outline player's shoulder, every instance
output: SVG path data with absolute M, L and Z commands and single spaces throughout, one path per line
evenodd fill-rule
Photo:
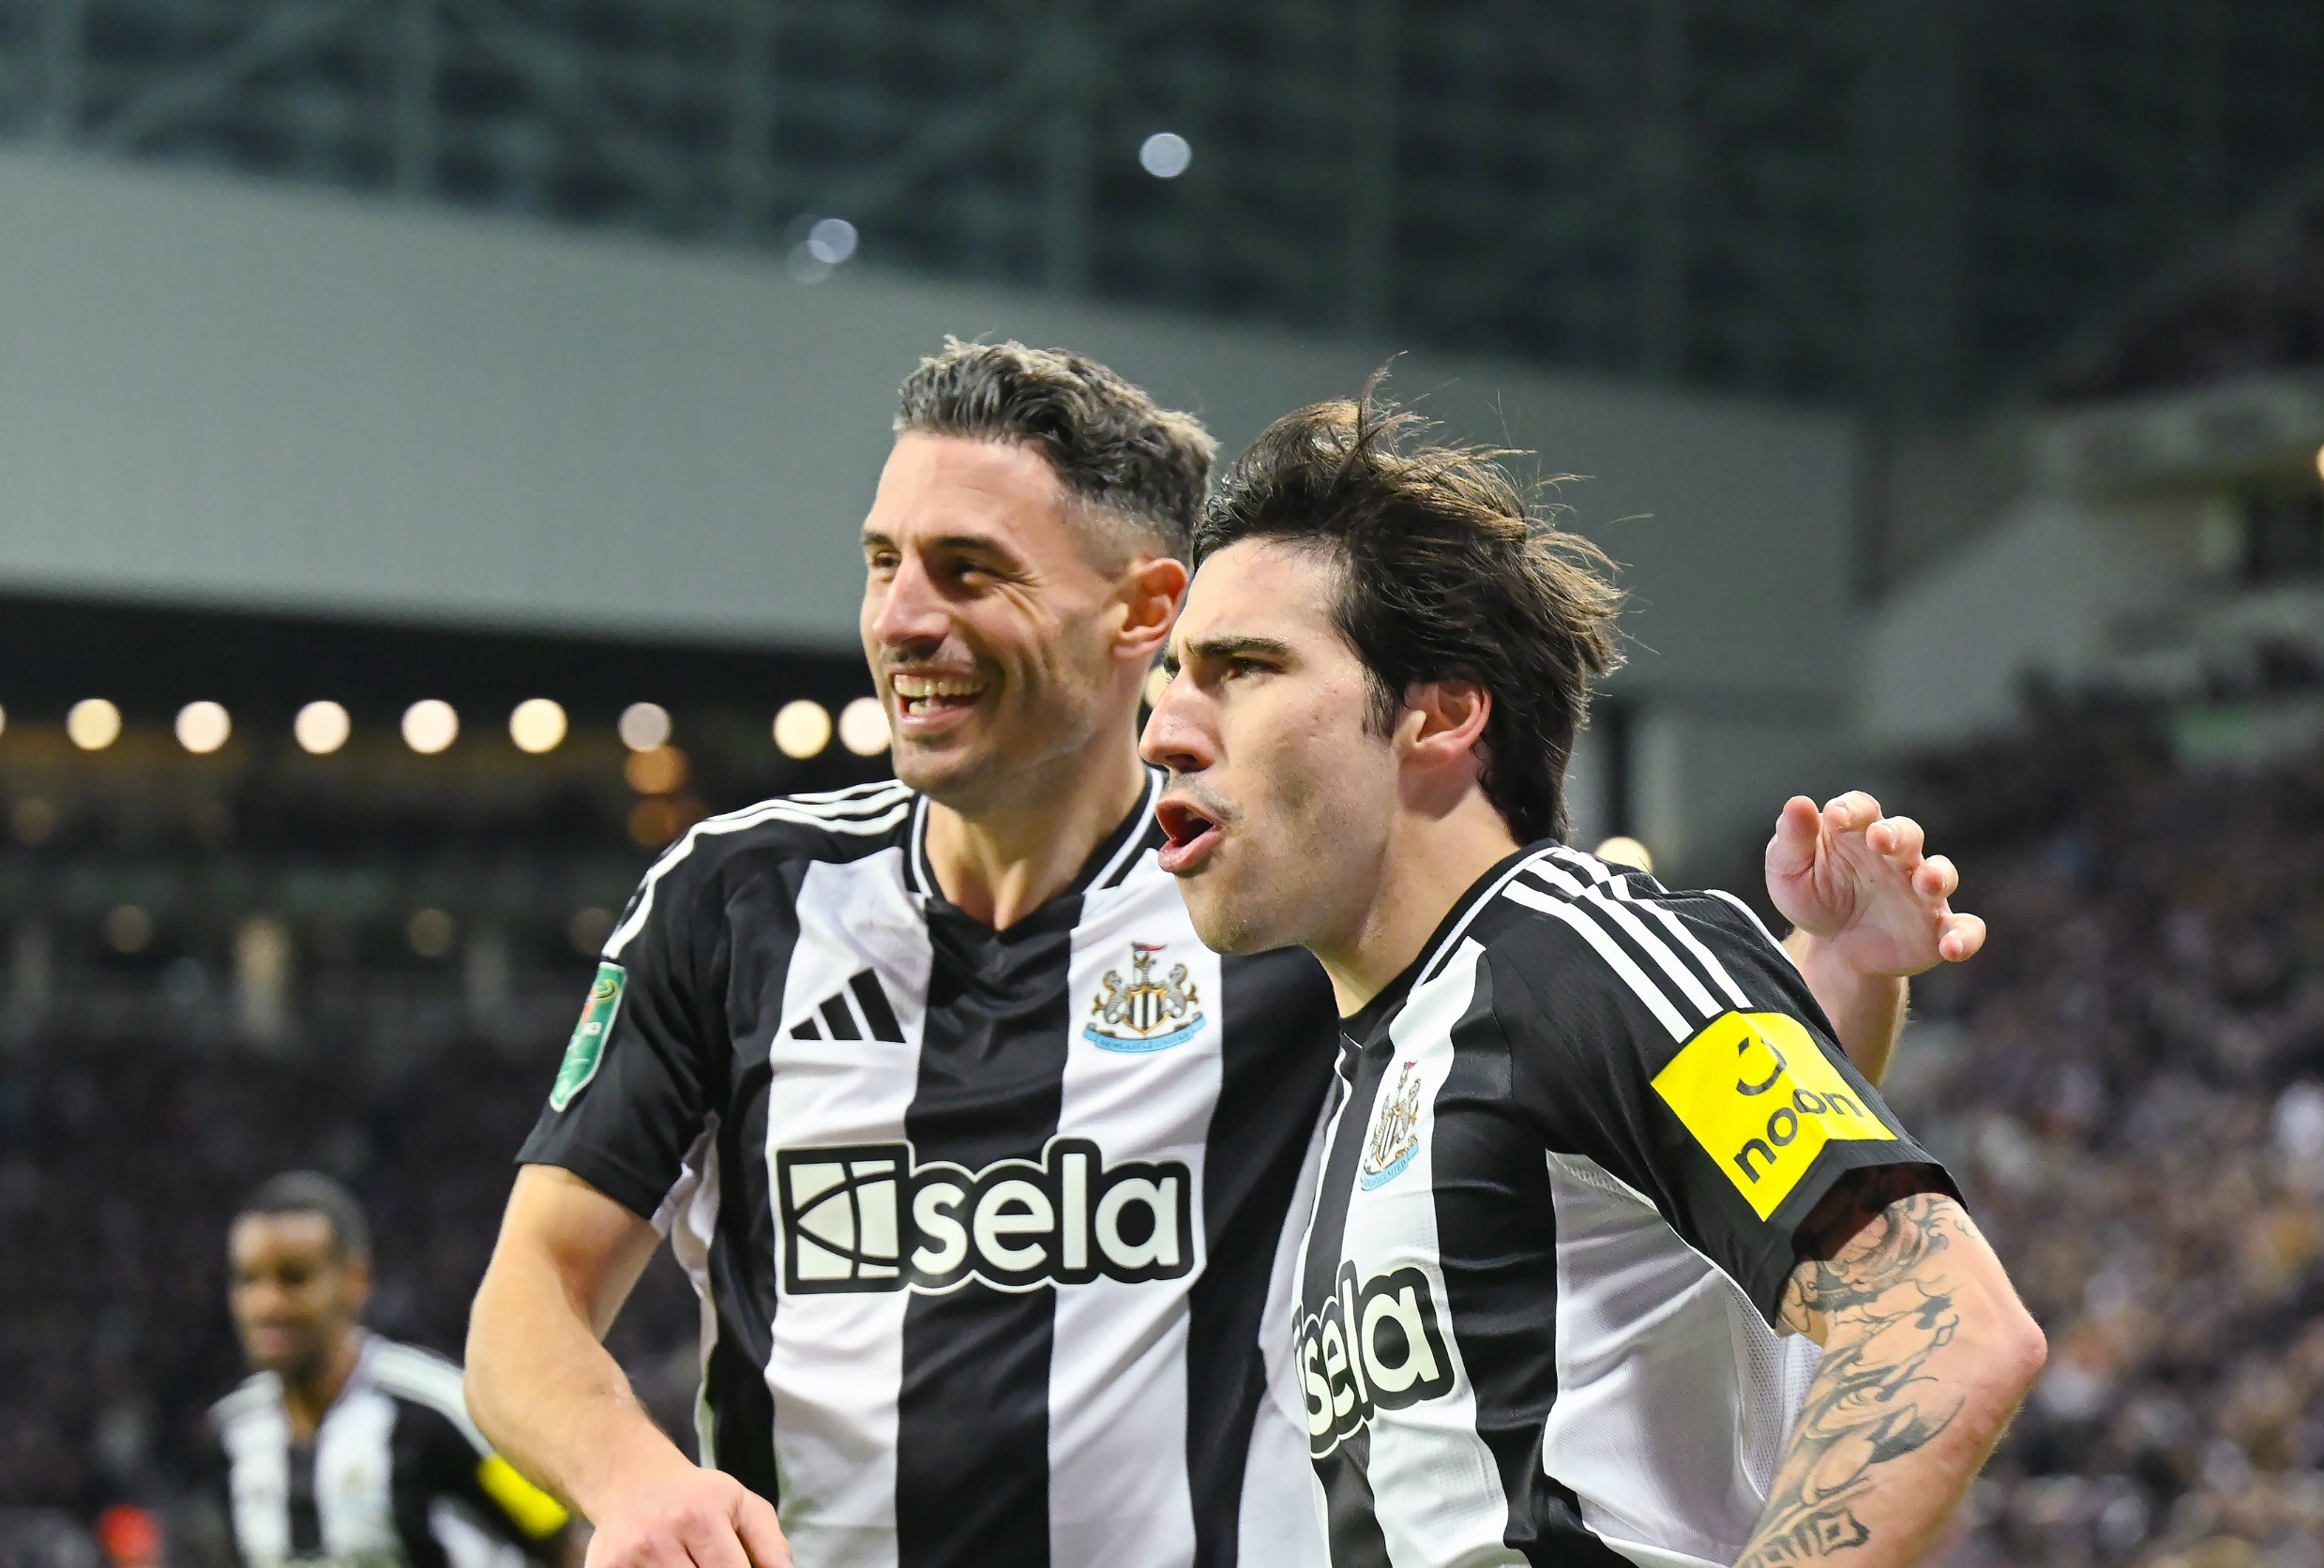
M 212 1404 L 208 1413 L 212 1428 L 221 1436 L 234 1427 L 279 1410 L 281 1397 L 279 1380 L 273 1373 L 262 1372 L 248 1377 L 231 1392 Z
M 462 1368 L 447 1358 L 422 1348 L 372 1335 L 364 1349 L 363 1372 L 376 1389 L 404 1405 L 427 1410 L 448 1423 L 481 1454 L 487 1447 L 466 1407 Z
M 794 862 L 851 862 L 905 843 L 909 837 L 917 793 L 898 781 L 885 780 L 842 790 L 776 797 L 695 822 L 647 870 L 623 927 L 629 927 L 641 915 L 744 873 Z
M 1470 933 L 1510 995 L 1496 994 L 1496 1006 L 1537 1010 L 1544 1000 L 1555 997 L 1562 1011 L 1579 1010 L 1589 997 L 1603 996 L 1642 1007 L 1674 1033 L 1686 1033 L 1731 1007 L 1746 1007 L 1785 963 L 1773 938 L 1743 901 L 1718 890 L 1671 890 L 1645 872 L 1607 862 L 1559 843 L 1537 845 L 1502 871 L 1475 908 Z
M 742 858 L 767 858 L 840 862 L 855 860 L 905 841 L 917 796 L 911 788 L 892 778 L 835 791 L 776 797 L 698 822 L 664 852 L 656 869 L 687 867 L 699 871 L 717 868 Z

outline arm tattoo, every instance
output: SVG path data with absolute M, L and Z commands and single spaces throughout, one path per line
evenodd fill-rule
M 1964 1401 L 1925 1371 L 1927 1362 L 1954 1339 L 1961 1319 L 1937 1260 L 1961 1230 L 1958 1207 L 1907 1168 L 1890 1168 L 1841 1182 L 1801 1229 L 1801 1242 L 1809 1253 L 1787 1287 L 1781 1318 L 1792 1329 L 1824 1323 L 1827 1346 L 1765 1510 L 1738 1568 L 1771 1568 L 1828 1558 L 1865 1545 L 1873 1536 L 1855 1507 L 1878 1484 L 1878 1468 L 1926 1446 L 1953 1423 Z

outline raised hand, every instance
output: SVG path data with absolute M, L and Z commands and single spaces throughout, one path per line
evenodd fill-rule
M 1958 872 L 1944 855 L 1924 855 L 1924 832 L 1909 817 L 1883 817 L 1878 800 L 1864 792 L 1852 792 L 1831 800 L 1820 811 L 1804 796 L 1792 797 L 1784 807 L 1766 851 L 1767 892 L 1778 912 L 1836 963 L 1864 977 L 1909 977 L 1945 962 L 1961 962 L 1980 951 L 1985 937 L 1985 924 L 1975 915 L 1954 912 L 1947 901 L 1958 887 Z

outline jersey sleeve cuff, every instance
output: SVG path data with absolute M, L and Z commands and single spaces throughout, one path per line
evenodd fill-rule
M 676 1178 L 659 1183 L 601 1150 L 536 1148 L 528 1144 L 519 1154 L 517 1164 L 545 1166 L 566 1169 L 648 1223 L 653 1223 Z
M 1961 1202 L 1960 1190 L 1948 1170 L 1932 1155 L 1910 1142 L 1881 1143 L 1861 1142 L 1830 1144 L 1816 1167 L 1785 1200 L 1774 1215 L 1786 1237 L 1796 1242 L 1796 1232 L 1842 1176 L 1853 1171 L 1894 1167 L 1917 1167 L 1927 1172 L 1930 1189 Z M 1766 1258 L 1761 1277 L 1743 1282 L 1767 1322 L 1777 1322 L 1784 1288 L 1803 1259 L 1792 1246 Z

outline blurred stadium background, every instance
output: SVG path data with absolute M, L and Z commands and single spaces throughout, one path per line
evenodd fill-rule
M 1924 986 L 1894 1096 L 1955 1166 L 2052 1337 L 2052 1366 L 1948 1548 L 1955 1564 L 2324 1564 L 2324 9 L 2310 0 L 0 0 L 0 1560 L 65 1568 L 139 1557 L 135 1530 L 90 1531 L 109 1505 L 153 1509 L 172 1565 L 214 1561 L 217 1539 L 181 1500 L 202 1408 L 237 1375 L 222 1304 L 221 1227 L 252 1181 L 293 1163 L 345 1174 L 377 1211 L 385 1330 L 454 1351 L 508 1175 L 608 924 L 651 852 L 705 812 L 883 771 L 853 641 L 854 528 L 885 447 L 891 388 L 947 331 L 1075 345 L 1205 417 L 1230 449 L 1293 404 L 1348 391 L 1396 351 L 1397 387 L 1462 436 L 1532 448 L 1637 593 L 1636 647 L 1577 761 L 1578 840 L 1634 835 L 1669 878 L 1757 888 L 1756 846 L 1784 792 L 1872 781 L 1958 859 L 1995 950 Z M 673 1422 L 690 1402 L 692 1305 L 666 1270 L 621 1330 L 625 1364 Z

